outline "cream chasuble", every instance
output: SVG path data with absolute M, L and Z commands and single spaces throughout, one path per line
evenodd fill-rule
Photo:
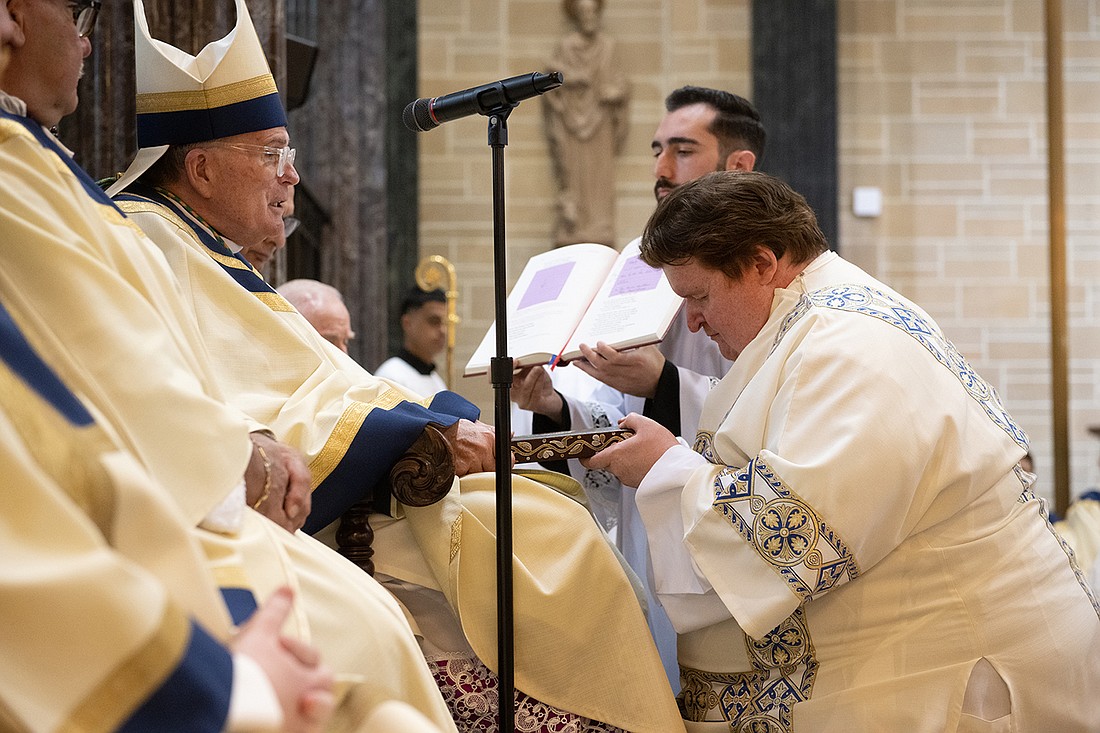
M 197 319 L 218 380 L 233 403 L 305 453 L 314 473 L 313 513 L 306 529 L 316 530 L 328 524 L 371 489 L 430 421 L 448 426 L 460 417 L 476 420 L 477 408 L 451 392 L 435 394 L 427 405 L 398 385 L 376 378 L 323 338 L 205 223 L 166 193 L 137 185 L 115 197 L 121 207 L 164 252 Z M 517 540 L 516 609 L 516 647 L 532 653 L 517 658 L 516 687 L 542 702 L 632 731 L 671 731 L 681 727 L 677 710 L 632 587 L 604 536 L 584 508 L 538 482 L 518 477 L 513 480 L 515 537 L 537 538 L 545 530 L 558 539 L 552 544 Z M 377 523 L 374 562 L 379 573 L 445 593 L 475 654 L 493 669 L 496 655 L 494 519 L 494 477 L 485 473 L 457 480 L 448 500 L 422 510 L 402 509 L 407 519 Z M 594 612 L 593 593 L 599 593 L 606 612 Z
M 230 621 L 201 552 L 178 516 L 178 508 L 151 488 L 153 483 L 129 455 L 119 449 L 86 409 L 31 349 L 4 309 L 0 305 L 0 472 L 4 484 L 0 539 L 0 603 L 4 620 L 0 633 L 0 729 L 36 731 L 113 731 L 129 720 L 130 729 L 218 733 L 225 725 L 234 666 L 222 643 L 229 637 Z M 170 721 L 162 718 L 169 709 L 177 711 Z
M 117 429 L 124 444 L 181 506 L 188 525 L 198 524 L 239 486 L 252 448 L 247 432 L 258 425 L 227 405 L 209 369 L 204 344 L 162 255 L 47 134 L 30 120 L 2 114 L 0 118 L 0 297 L 37 351 Z M 357 567 L 302 533 L 291 535 L 242 505 L 237 530 L 226 533 L 194 528 L 228 602 L 253 594 L 260 602 L 280 584 L 296 588 L 299 602 L 286 630 L 315 644 L 349 689 L 337 718 L 337 730 L 355 730 L 367 711 L 388 698 L 409 702 L 445 731 L 455 729 L 404 616 L 393 599 Z
M 478 409 L 453 393 L 445 392 L 424 400 L 399 386 L 373 376 L 325 339 L 242 258 L 230 249 L 228 244 L 191 214 L 183 204 L 157 191 L 135 184 L 116 196 L 116 202 L 162 251 L 183 290 L 184 306 L 194 314 L 218 384 L 231 403 L 253 418 L 271 428 L 281 440 L 303 451 L 314 477 L 313 509 L 304 530 L 314 533 L 340 517 L 345 510 L 360 499 L 382 479 L 429 422 L 449 426 L 460 417 L 476 419 Z M 391 513 L 388 495 L 376 496 L 375 511 Z
M 1016 466 L 1027 441 L 990 386 L 980 378 L 922 310 L 832 253 L 821 254 L 788 289 L 776 291 L 771 318 L 706 401 L 694 454 L 682 445 L 668 450 L 641 484 L 637 499 L 651 542 L 658 593 L 679 632 L 684 703 L 689 730 L 850 731 L 1093 731 L 1100 718 L 1100 621 L 1095 603 Z
M 137 227 L 125 219 L 107 200 L 93 201 L 98 188 L 33 121 L 4 115 L 0 120 L 0 143 L 3 147 L 2 189 L 3 235 L 0 239 L 0 288 L 13 315 L 28 314 L 22 328 L 39 339 L 51 339 L 50 349 L 62 352 L 77 374 L 61 373 L 65 382 L 89 397 L 147 466 L 186 465 L 187 471 L 165 472 L 161 482 L 182 506 L 189 522 L 196 524 L 239 483 L 251 453 L 246 416 L 220 404 L 211 374 L 205 369 L 199 334 L 181 306 L 174 278 Z M 122 354 L 133 364 L 156 364 L 171 360 L 170 372 L 134 368 L 126 377 L 126 390 L 108 396 L 105 384 L 119 380 Z M 160 439 L 164 435 L 187 435 L 197 424 L 221 439 L 217 452 L 195 441 Z M 171 387 L 192 394 L 188 399 L 170 400 Z M 60 361 L 36 343 L 51 364 L 61 370 Z M 80 278 L 65 273 L 78 269 Z

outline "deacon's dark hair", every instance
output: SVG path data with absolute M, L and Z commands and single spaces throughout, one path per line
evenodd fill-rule
M 666 111 L 671 112 L 689 105 L 703 103 L 718 111 L 708 131 L 719 141 L 719 152 L 723 160 L 733 151 L 746 148 L 755 154 L 758 166 L 763 156 L 766 142 L 766 132 L 756 108 L 745 98 L 726 91 L 696 86 L 685 86 L 671 92 L 665 99 Z
M 779 259 L 786 255 L 793 264 L 807 262 L 828 249 L 827 241 L 805 199 L 784 182 L 765 173 L 750 171 L 721 171 L 709 174 L 675 188 L 660 202 L 648 222 L 642 235 L 641 254 L 643 261 L 654 267 L 685 264 L 690 258 L 704 267 L 719 270 L 732 278 L 739 278 L 750 264 L 756 245 L 767 246 Z
M 445 292 L 441 289 L 437 289 L 430 291 L 424 291 L 414 285 L 407 293 L 401 304 L 400 314 L 404 315 L 410 311 L 418 309 L 429 302 L 439 302 L 446 303 L 447 301 Z

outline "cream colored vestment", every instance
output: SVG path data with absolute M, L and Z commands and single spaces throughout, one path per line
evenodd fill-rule
M 239 485 L 251 450 L 248 431 L 257 424 L 226 405 L 207 365 L 207 354 L 162 256 L 143 234 L 110 203 L 83 172 L 69 166 L 65 152 L 30 121 L 0 119 L 0 297 L 34 346 L 62 377 L 117 429 L 124 445 L 169 492 L 189 525 L 197 525 Z M 243 587 L 255 591 L 260 602 L 280 584 L 296 588 L 299 602 L 287 630 L 319 646 L 328 664 L 349 683 L 342 729 L 352 730 L 371 708 L 388 698 L 410 702 L 446 731 L 455 729 L 402 612 L 392 598 L 358 568 L 310 538 L 283 532 L 251 510 L 239 511 L 240 527 L 221 533 L 198 527 L 194 529 L 223 588 Z
M 323 338 L 220 239 L 205 223 L 163 193 L 140 189 L 136 195 L 120 194 L 120 205 L 164 252 L 199 326 L 219 384 L 233 403 L 302 451 L 314 472 L 314 507 L 329 507 L 320 525 L 326 525 L 362 494 L 343 494 L 342 503 L 333 503 L 324 491 L 369 490 L 372 476 L 383 475 L 420 432 L 407 432 L 404 439 L 384 426 L 410 420 L 432 421 L 432 414 L 476 417 L 476 409 L 450 392 L 435 395 L 426 409 L 417 396 L 373 376 Z M 539 483 L 518 476 L 513 478 L 516 571 L 516 687 L 546 704 L 634 731 L 672 731 L 681 726 L 674 701 L 630 582 L 598 527 L 582 506 Z M 448 500 L 422 510 L 403 509 L 407 517 L 376 527 L 374 562 L 379 573 L 443 592 L 456 612 L 463 631 L 477 656 L 493 669 L 496 657 L 494 511 L 492 474 L 457 479 Z
M 0 604 L 4 619 L 0 640 L 0 729 L 41 731 L 68 730 L 113 731 L 130 717 L 150 714 L 145 706 L 152 695 L 185 700 L 190 722 L 225 720 L 233 671 L 227 651 L 216 642 L 229 639 L 230 620 L 202 554 L 175 507 L 154 486 L 133 459 L 118 448 L 73 395 L 65 390 L 39 362 L 14 371 L 6 362 L 13 357 L 11 332 L 0 334 L 0 473 L 3 477 L 4 508 L 0 516 Z M 40 389 L 28 387 L 28 371 Z
M 1100 620 L 1094 600 L 1048 523 L 1018 464 L 1027 440 L 999 400 L 922 310 L 832 253 L 825 253 L 773 301 L 771 318 L 712 393 L 704 408 L 695 453 L 683 445 L 668 450 L 642 482 L 637 499 L 649 535 L 659 595 L 680 635 L 679 646 L 689 730 L 721 730 L 754 724 L 784 731 L 1089 731 L 1100 721 Z

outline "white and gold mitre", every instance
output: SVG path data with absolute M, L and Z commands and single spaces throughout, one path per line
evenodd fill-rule
M 222 39 L 209 43 L 195 56 L 151 37 L 142 0 L 134 0 L 136 84 L 136 122 L 139 151 L 129 168 L 107 192 L 112 195 L 123 189 L 150 167 L 169 146 L 207 141 L 287 125 L 286 114 L 263 50 L 244 1 L 235 0 L 237 19 L 235 27 Z

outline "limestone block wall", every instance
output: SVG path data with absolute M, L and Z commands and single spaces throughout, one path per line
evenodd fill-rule
M 673 3 L 656 0 L 608 0 L 603 16 L 603 30 L 616 40 L 618 56 L 631 81 L 630 130 L 617 170 L 617 239 L 624 244 L 637 235 L 653 207 L 651 137 L 663 111 L 663 95 L 686 82 L 723 87 L 747 94 L 750 82 L 749 11 L 747 2 L 689 0 Z M 485 117 L 470 117 L 420 135 L 420 238 L 422 254 L 441 254 L 456 264 L 461 289 L 457 360 L 463 366 L 493 319 L 491 161 Z M 571 28 L 557 0 L 421 0 L 419 7 L 419 95 L 434 96 L 516 74 L 550 70 L 546 64 L 559 38 Z M 542 99 L 523 102 L 509 117 L 509 145 L 505 150 L 509 286 L 529 257 L 550 247 L 556 189 L 542 122 Z M 460 380 L 457 390 L 482 406 L 484 415 L 491 419 L 493 395 L 486 378 Z
M 1044 3 L 1004 0 L 842 0 L 839 4 L 839 81 L 840 189 L 844 197 L 856 186 L 878 186 L 884 193 L 884 215 L 874 220 L 853 217 L 849 200 L 841 201 L 841 253 L 927 307 L 979 372 L 995 385 L 1008 407 L 1031 436 L 1043 494 L 1050 496 L 1053 468 L 1050 400 L 1047 163 Z M 1070 343 L 1072 489 L 1076 492 L 1098 484 L 1099 443 L 1086 428 L 1100 422 L 1100 173 L 1100 6 L 1091 0 L 1066 0 L 1064 5 L 1064 66 Z
M 975 366 L 997 389 L 1032 438 L 1044 495 L 1050 495 L 1052 451 L 1049 362 L 1044 31 L 1039 0 L 838 0 L 840 252 L 926 307 Z M 751 96 L 750 0 L 607 0 L 603 20 L 631 80 L 630 133 L 617 172 L 617 238 L 622 244 L 638 234 L 653 206 L 649 143 L 667 92 L 687 82 L 720 87 Z M 1087 426 L 1100 423 L 1100 109 L 1100 1 L 1064 0 L 1073 490 L 1100 485 L 1100 443 L 1087 433 Z M 420 137 L 420 254 L 441 254 L 456 264 L 461 289 L 457 361 L 462 366 L 493 319 L 491 172 L 484 117 L 452 122 Z M 557 0 L 419 0 L 420 96 L 433 96 L 515 74 L 544 69 L 551 50 L 568 25 Z M 554 185 L 538 99 L 524 102 L 509 118 L 510 142 L 506 151 L 509 286 L 528 257 L 550 246 Z M 855 186 L 874 186 L 883 191 L 883 213 L 878 218 L 856 218 L 851 211 L 851 191 Z M 493 394 L 485 378 L 460 380 L 457 390 L 478 403 L 491 421 Z

